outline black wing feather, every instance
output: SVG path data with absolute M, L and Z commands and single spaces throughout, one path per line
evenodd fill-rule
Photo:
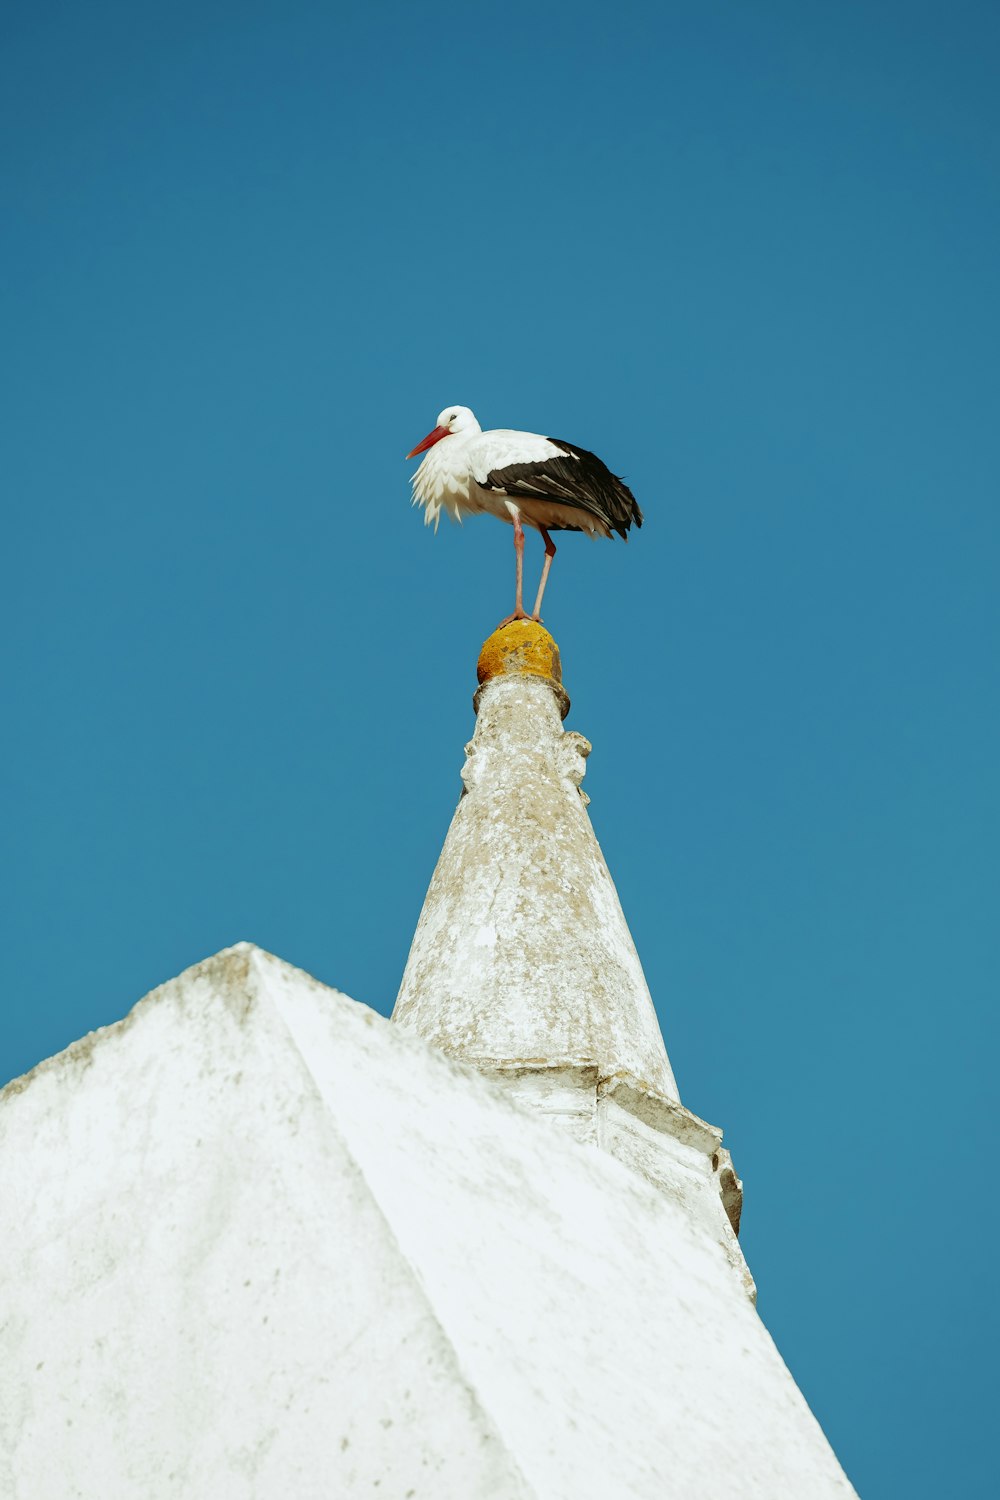
M 632 523 L 641 528 L 643 521 L 641 509 L 624 481 L 610 472 L 602 461 L 593 453 L 558 439 L 546 439 L 570 456 L 555 456 L 542 461 L 510 465 L 491 471 L 486 478 L 484 485 L 511 496 L 572 504 L 598 518 L 611 530 L 625 538 Z

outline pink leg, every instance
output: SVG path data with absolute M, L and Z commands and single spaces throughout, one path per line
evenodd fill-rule
M 497 628 L 501 628 L 515 621 L 529 618 L 523 607 L 522 597 L 523 587 L 523 565 L 524 535 L 520 515 L 516 510 L 512 510 L 512 515 L 514 530 L 514 540 L 516 560 L 516 589 L 515 610 L 513 614 L 502 620 Z
M 556 547 L 549 534 L 544 528 L 538 527 L 545 544 L 545 556 L 541 578 L 532 616 L 533 620 L 540 623 L 540 611 L 543 597 L 552 561 L 556 551 Z

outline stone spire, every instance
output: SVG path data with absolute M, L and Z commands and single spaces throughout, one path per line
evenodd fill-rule
M 612 880 L 591 826 L 581 785 L 590 744 L 561 726 L 570 704 L 562 686 L 559 648 L 542 626 L 526 620 L 501 628 L 485 642 L 478 662 L 477 725 L 462 774 L 464 787 L 421 911 L 392 1019 L 450 1056 L 493 1076 L 519 1104 L 547 1117 L 577 1141 L 605 1151 L 680 1202 L 723 1250 L 751 1298 L 755 1287 L 737 1241 L 743 1191 L 719 1130 L 682 1106 L 644 976 Z
M 610 875 L 591 826 L 581 785 L 591 744 L 561 725 L 570 704 L 562 687 L 559 650 L 542 626 L 525 620 L 496 631 L 484 644 L 478 663 L 477 723 L 463 772 L 464 789 L 430 885 L 414 938 L 392 1018 L 452 1056 L 491 1070 L 594 1068 L 600 1085 L 617 1080 L 661 1099 L 677 1101 L 678 1094 L 642 969 Z

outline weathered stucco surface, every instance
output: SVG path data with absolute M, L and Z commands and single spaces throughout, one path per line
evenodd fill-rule
M 326 1500 L 375 1495 L 406 1500 L 829 1500 L 854 1494 L 741 1286 L 714 1229 L 696 1206 L 699 1166 L 689 1160 L 690 1196 L 676 1178 L 659 1187 L 521 1105 L 499 1084 L 268 955 L 241 944 L 147 996 L 126 1020 L 86 1039 L 0 1093 L 0 1495 L 11 1500 Z M 678 1115 L 677 1174 L 685 1170 L 683 1151 L 710 1146 Z M 643 1122 L 632 1100 L 626 1128 Z
M 580 786 L 590 745 L 580 734 L 563 732 L 558 694 L 541 676 L 514 673 L 490 678 L 479 691 L 477 725 L 463 772 L 464 789 L 428 890 L 393 1013 L 396 1024 L 414 1030 L 452 1056 L 480 1064 L 596 1065 L 601 1079 L 625 1075 L 668 1099 L 679 1097 L 649 992 L 615 889 L 592 828 Z

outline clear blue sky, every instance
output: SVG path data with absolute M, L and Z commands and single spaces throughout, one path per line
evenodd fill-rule
M 408 451 L 447 402 L 471 404 L 485 425 L 528 426 L 594 448 L 634 486 L 648 523 L 627 547 L 566 537 L 553 570 L 545 618 L 562 646 L 574 726 L 592 738 L 591 812 L 636 936 L 686 1104 L 724 1129 L 747 1188 L 744 1240 L 766 1322 L 865 1500 L 993 1495 L 995 1191 L 985 1157 L 993 1142 L 998 985 L 998 517 L 1000 9 L 966 2 L 460 5 L 7 3 L 0 38 L 4 734 L 2 1078 L 18 1075 L 201 957 L 246 937 L 388 1012 L 425 888 L 455 802 L 479 642 L 512 604 L 511 532 L 487 519 L 431 535 L 408 507 Z

